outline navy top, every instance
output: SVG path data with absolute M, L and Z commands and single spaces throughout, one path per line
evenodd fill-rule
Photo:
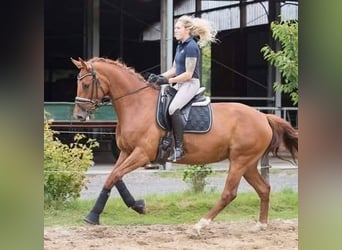
M 176 51 L 175 57 L 176 73 L 177 76 L 181 74 L 182 73 L 186 72 L 185 61 L 186 57 L 196 57 L 197 59 L 196 65 L 192 78 L 196 78 L 199 79 L 199 72 L 200 74 L 199 67 L 200 55 L 200 51 L 199 47 L 193 37 L 189 37 L 186 41 L 182 42 L 179 42 Z

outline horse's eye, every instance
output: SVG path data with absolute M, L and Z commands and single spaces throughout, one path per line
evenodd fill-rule
M 85 89 L 85 90 L 89 88 L 90 84 L 85 82 L 83 82 L 82 85 L 83 89 Z

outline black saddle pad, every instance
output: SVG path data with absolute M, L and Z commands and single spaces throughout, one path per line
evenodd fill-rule
M 201 94 L 200 96 L 195 96 L 181 111 L 183 115 L 184 125 L 184 133 L 205 133 L 209 132 L 212 126 L 212 112 L 210 102 L 206 102 L 207 98 Z M 166 130 L 171 131 L 171 125 L 170 118 L 168 114 L 168 108 L 176 92 L 176 90 L 170 87 L 166 87 L 165 89 L 161 89 L 158 100 L 157 109 L 157 122 L 160 127 Z
M 190 110 L 189 117 L 186 123 L 184 130 L 184 132 L 195 133 L 204 133 L 208 132 L 211 128 L 212 124 L 212 117 L 211 107 L 209 103 L 207 106 L 192 106 Z

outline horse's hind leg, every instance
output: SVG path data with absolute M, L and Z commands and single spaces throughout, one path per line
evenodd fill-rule
M 257 162 L 254 167 L 249 168 L 244 175 L 244 177 L 249 184 L 255 189 L 260 199 L 260 207 L 259 222 L 260 224 L 254 229 L 262 229 L 266 228 L 267 224 L 268 216 L 269 202 L 270 186 L 268 182 L 261 176 L 257 168 Z

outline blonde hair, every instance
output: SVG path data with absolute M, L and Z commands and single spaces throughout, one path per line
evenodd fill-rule
M 179 22 L 183 23 L 184 27 L 190 29 L 190 35 L 199 37 L 198 44 L 201 48 L 214 42 L 217 42 L 217 39 L 215 37 L 217 33 L 217 31 L 209 21 L 201 18 L 184 15 L 177 19 L 177 22 Z

